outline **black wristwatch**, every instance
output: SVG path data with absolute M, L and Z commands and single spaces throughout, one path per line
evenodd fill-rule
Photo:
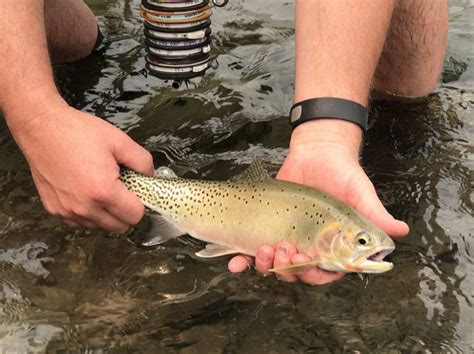
M 305 122 L 316 119 L 339 119 L 349 121 L 360 126 L 364 133 L 366 133 L 368 121 L 368 111 L 366 107 L 356 102 L 344 99 L 331 97 L 323 97 L 319 98 L 315 98 L 302 101 L 293 105 L 290 111 L 289 119 L 293 129 Z

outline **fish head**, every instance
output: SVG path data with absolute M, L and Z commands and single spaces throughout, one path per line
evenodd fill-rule
M 339 223 L 335 223 L 322 230 L 320 235 L 316 237 L 316 243 L 315 248 L 321 261 L 318 266 L 323 269 L 334 271 L 347 272 L 381 273 L 393 269 L 393 264 L 384 260 L 384 257 L 391 253 L 395 249 L 395 245 L 393 241 L 387 234 L 377 227 L 369 223 L 362 223 L 362 226 L 351 222 L 343 224 Z

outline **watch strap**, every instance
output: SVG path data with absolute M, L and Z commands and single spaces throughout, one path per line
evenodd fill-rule
M 316 119 L 339 119 L 349 121 L 360 126 L 364 133 L 365 131 L 366 133 L 368 121 L 368 111 L 366 107 L 356 102 L 344 99 L 332 97 L 323 97 L 319 98 L 315 98 L 302 101 L 293 105 L 290 111 L 289 119 L 293 129 L 305 122 Z

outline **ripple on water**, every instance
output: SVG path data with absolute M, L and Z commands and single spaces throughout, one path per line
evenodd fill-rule
M 116 350 L 143 352 L 375 352 L 473 352 L 474 302 L 473 208 L 474 126 L 472 115 L 474 105 L 472 52 L 474 7 L 467 1 L 458 0 L 451 3 L 450 35 L 441 88 L 424 102 L 413 104 L 374 102 L 362 162 L 390 213 L 410 223 L 410 237 L 399 241 L 391 257 L 396 269 L 383 275 L 347 275 L 339 282 L 323 287 L 310 287 L 257 276 L 253 270 L 237 276 L 226 272 L 227 259 L 197 260 L 193 253 L 203 245 L 199 242 L 177 241 L 151 249 L 139 248 L 137 240 L 150 230 L 147 218 L 125 237 L 110 237 L 98 232 L 72 231 L 44 213 L 27 170 L 27 165 L 1 119 L 0 125 L 0 349 L 20 352 Z M 137 45 L 144 39 L 139 18 L 139 0 L 127 1 L 89 0 L 109 41 L 103 55 L 94 56 L 75 65 L 55 68 L 58 84 L 67 100 L 74 106 L 103 117 L 118 126 L 153 153 L 157 164 L 169 165 L 181 176 L 210 179 L 227 179 L 236 174 L 256 156 L 260 156 L 275 174 L 286 155 L 290 133 L 286 118 L 293 94 L 294 55 L 293 4 L 287 1 L 230 1 L 228 7 L 213 12 L 214 59 L 207 75 L 171 90 L 172 83 L 145 76 L 143 50 Z

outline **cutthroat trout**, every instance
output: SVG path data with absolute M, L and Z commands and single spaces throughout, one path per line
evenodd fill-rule
M 393 264 L 382 260 L 385 256 L 393 251 L 395 246 L 391 238 L 380 229 L 348 206 L 333 197 L 310 187 L 271 178 L 260 160 L 254 160 L 250 167 L 234 180 L 225 182 L 196 180 L 179 178 L 169 169 L 165 168 L 160 175 L 151 177 L 142 175 L 128 169 L 122 169 L 120 178 L 127 188 L 136 194 L 145 206 L 160 214 L 157 218 L 157 233 L 148 244 L 156 244 L 186 234 L 209 243 L 206 248 L 196 253 L 197 256 L 206 258 L 238 253 L 255 256 L 258 246 L 265 244 L 274 244 L 284 240 L 293 242 L 299 251 L 311 257 L 311 262 L 273 269 L 277 273 L 297 273 L 309 266 L 316 266 L 329 271 L 378 273 L 392 269 Z

